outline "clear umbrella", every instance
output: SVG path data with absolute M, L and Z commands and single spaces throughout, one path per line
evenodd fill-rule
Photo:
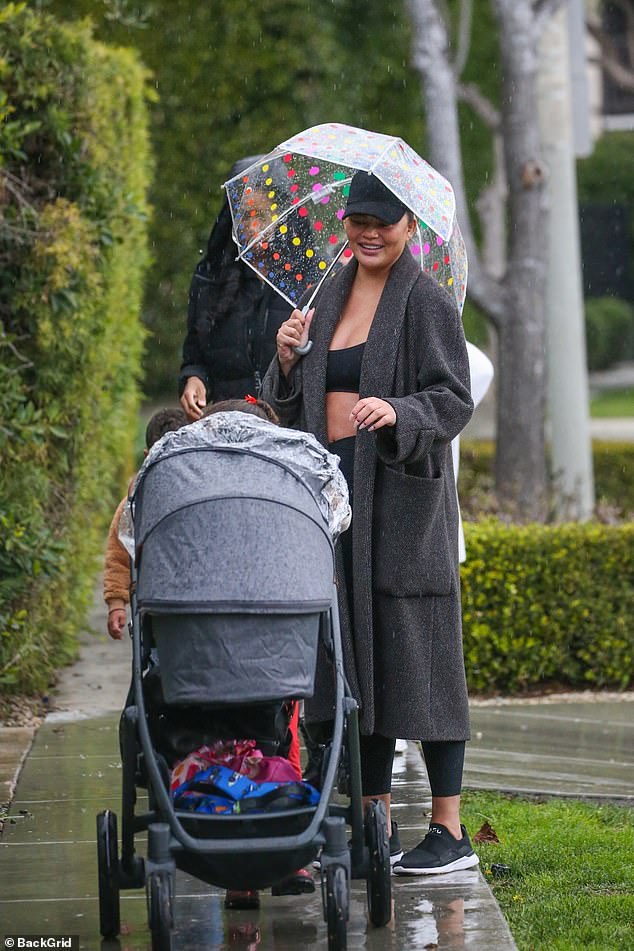
M 311 128 L 279 144 L 274 150 L 224 184 L 233 218 L 233 233 L 242 259 L 294 306 L 309 288 L 313 298 L 323 279 L 341 259 L 351 256 L 342 222 L 351 179 L 358 169 L 374 174 L 416 215 L 417 227 L 409 246 L 411 252 L 442 287 L 452 294 L 461 313 L 467 285 L 467 259 L 464 244 L 456 219 L 454 194 L 451 185 L 407 144 L 399 138 L 331 122 Z

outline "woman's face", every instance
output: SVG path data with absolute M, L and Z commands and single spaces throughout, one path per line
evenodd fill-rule
M 350 248 L 360 265 L 372 270 L 382 270 L 389 269 L 401 255 L 407 242 L 414 234 L 415 222 L 409 220 L 408 214 L 404 214 L 396 224 L 389 225 L 370 215 L 352 215 L 344 219 L 344 225 Z

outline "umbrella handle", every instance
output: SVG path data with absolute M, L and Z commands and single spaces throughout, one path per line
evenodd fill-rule
M 322 285 L 322 278 L 314 288 L 312 293 L 307 303 L 303 307 L 301 312 L 305 317 Z M 324 276 L 328 275 L 341 256 L 344 251 L 348 246 L 347 240 L 341 245 Z M 293 348 L 294 352 L 300 356 L 304 356 L 309 353 L 313 345 L 313 341 L 309 339 L 303 346 Z
M 304 345 L 293 348 L 295 353 L 300 356 L 304 356 L 308 354 L 311 350 L 313 346 L 313 340 L 308 339 Z M 313 298 L 315 295 L 314 293 L 311 298 L 307 304 L 303 307 L 301 312 L 305 316 L 309 309 Z

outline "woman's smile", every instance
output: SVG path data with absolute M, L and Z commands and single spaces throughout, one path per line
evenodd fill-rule
M 404 215 L 399 221 L 391 225 L 369 215 L 351 215 L 343 221 L 350 248 L 361 265 L 368 265 L 372 267 L 389 268 L 401 255 L 413 231 L 414 225 L 409 222 L 408 216 Z

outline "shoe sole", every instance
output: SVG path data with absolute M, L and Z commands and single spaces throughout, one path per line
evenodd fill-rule
M 402 866 L 393 868 L 394 874 L 399 875 L 421 876 L 435 874 L 439 874 L 471 868 L 479 865 L 479 859 L 477 855 L 473 854 L 458 859 L 443 866 L 435 867 L 408 867 Z

